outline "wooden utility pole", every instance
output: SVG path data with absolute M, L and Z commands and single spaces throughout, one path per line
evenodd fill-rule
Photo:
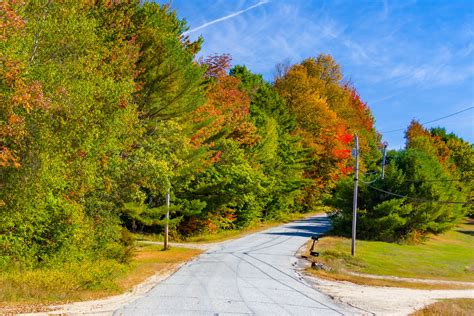
M 386 162 L 386 149 L 388 144 L 389 143 L 385 142 L 383 144 L 383 151 L 382 166 L 382 170 L 381 179 L 384 179 L 384 169 Z
M 355 164 L 354 187 L 353 206 L 353 210 L 352 233 L 352 239 L 351 252 L 352 256 L 355 256 L 355 250 L 356 232 L 357 210 L 357 202 L 358 186 L 358 182 L 359 160 L 359 146 L 358 137 L 355 133 L 354 135 L 355 149 L 354 148 Z
M 166 202 L 167 210 L 165 219 L 166 219 L 164 234 L 165 234 L 164 239 L 164 250 L 166 250 L 169 248 L 168 243 L 169 239 L 168 234 L 169 236 L 169 220 L 170 216 L 169 212 L 170 206 L 170 189 L 169 187 L 166 196 Z

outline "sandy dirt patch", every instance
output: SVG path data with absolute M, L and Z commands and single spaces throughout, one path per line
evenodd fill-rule
M 330 296 L 337 301 L 362 310 L 368 314 L 383 315 L 407 315 L 428 305 L 434 303 L 439 299 L 460 298 L 474 298 L 474 289 L 462 290 L 422 290 L 401 288 L 389 287 L 379 287 L 359 285 L 343 281 L 334 281 L 326 280 L 306 275 L 305 277 L 310 280 L 314 287 L 318 290 Z

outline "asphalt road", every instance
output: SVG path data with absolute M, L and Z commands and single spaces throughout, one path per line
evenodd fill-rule
M 327 217 L 321 216 L 297 221 L 221 244 L 209 250 L 197 259 L 188 263 L 167 279 L 151 290 L 147 295 L 116 311 L 114 315 L 283 315 L 337 315 L 354 314 L 342 306 L 339 306 L 328 297 L 317 291 L 295 271 L 298 260 L 293 254 L 312 236 L 323 233 L 330 227 Z

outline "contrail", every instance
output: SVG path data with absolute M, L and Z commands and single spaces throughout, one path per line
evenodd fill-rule
M 189 30 L 183 33 L 183 35 L 186 35 L 204 28 L 210 25 L 221 22 L 239 15 L 245 12 L 253 9 L 269 2 L 268 0 L 264 0 L 266 1 L 261 1 L 256 4 L 251 6 L 247 8 L 233 13 L 223 17 L 213 20 L 195 28 Z

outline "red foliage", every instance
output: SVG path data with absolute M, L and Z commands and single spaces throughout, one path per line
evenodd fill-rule
M 223 151 L 218 150 L 214 156 L 212 157 L 211 158 L 211 162 L 214 163 L 218 162 L 220 159 L 222 152 Z
M 346 85 L 345 88 L 349 90 L 350 94 L 349 104 L 352 109 L 355 110 L 356 117 L 356 121 L 350 122 L 353 127 L 359 126 L 369 131 L 374 129 L 374 120 L 370 110 L 366 102 L 363 101 L 355 88 Z
M 350 134 L 345 133 L 341 135 L 338 138 L 339 141 L 344 144 L 348 144 L 352 142 L 354 137 L 354 136 Z

